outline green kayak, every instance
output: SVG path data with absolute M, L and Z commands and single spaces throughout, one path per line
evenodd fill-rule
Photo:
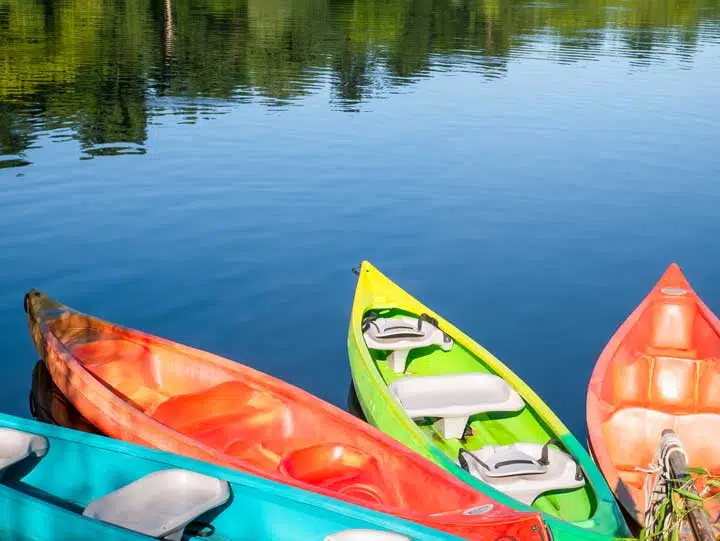
M 367 421 L 479 490 L 506 504 L 522 510 L 539 509 L 556 539 L 605 539 L 631 536 L 628 527 L 609 487 L 585 449 L 534 391 L 499 360 L 461 331 L 419 302 L 366 261 L 360 268 L 349 328 L 348 347 L 353 382 L 359 402 Z

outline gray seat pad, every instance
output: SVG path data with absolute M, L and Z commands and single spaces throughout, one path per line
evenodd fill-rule
M 581 469 L 573 457 L 564 451 L 552 446 L 558 440 L 552 440 L 544 445 L 535 443 L 523 442 L 503 446 L 487 445 L 476 451 L 461 450 L 459 457 L 460 465 L 474 476 L 506 494 L 530 505 L 542 494 L 553 491 L 574 489 L 584 486 L 585 479 Z

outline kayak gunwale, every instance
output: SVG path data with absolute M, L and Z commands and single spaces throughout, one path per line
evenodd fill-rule
M 586 520 L 566 521 L 542 510 L 543 516 L 553 533 L 565 529 L 570 537 L 598 535 L 600 539 L 607 536 L 630 537 L 630 531 L 607 483 L 587 452 L 545 402 L 518 376 L 489 351 L 431 308 L 424 305 L 365 259 L 359 269 L 348 334 L 348 348 L 352 375 L 358 400 L 368 421 L 452 473 L 459 478 L 496 499 L 521 510 L 539 510 L 534 507 L 526 505 L 483 482 L 464 470 L 441 449 L 437 439 L 429 435 L 410 418 L 391 394 L 376 361 L 376 356 L 366 345 L 361 327 L 363 319 L 369 312 L 389 311 L 393 313 L 417 316 L 424 314 L 436 320 L 443 331 L 453 339 L 453 348 L 459 346 L 493 373 L 503 378 L 518 392 L 535 419 L 559 439 L 565 449 L 576 458 L 586 477 L 585 490 L 593 509 Z M 408 369 L 412 369 L 412 351 L 408 358 Z M 437 350 L 427 356 L 448 354 Z

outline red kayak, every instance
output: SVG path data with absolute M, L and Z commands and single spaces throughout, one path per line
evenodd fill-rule
M 664 430 L 671 429 L 677 434 L 686 452 L 689 466 L 707 469 L 713 475 L 720 475 L 720 447 L 713 437 L 715 429 L 720 427 L 720 321 L 692 288 L 677 265 L 672 264 L 645 298 L 619 328 L 603 350 L 596 364 L 589 384 L 587 396 L 587 425 L 590 445 L 597 464 L 626 511 L 642 526 L 646 507 L 646 486 L 652 486 L 649 471 Z M 714 499 L 705 504 L 716 530 L 720 516 L 720 504 Z M 703 479 L 699 479 L 698 488 L 703 489 Z M 710 496 L 717 490 L 708 487 Z
M 24 298 L 32 338 L 57 387 L 86 419 L 108 436 L 216 463 L 413 521 L 468 539 L 488 541 L 549 541 L 546 527 L 539 513 L 516 511 L 481 493 L 373 427 L 342 410 L 298 388 L 239 363 L 209 353 L 82 314 L 33 289 Z

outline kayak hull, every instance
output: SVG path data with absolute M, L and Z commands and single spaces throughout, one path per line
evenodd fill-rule
M 540 541 L 548 538 L 540 514 L 519 512 L 479 493 L 386 435 L 344 411 L 296 387 L 239 363 L 143 332 L 118 326 L 72 309 L 33 289 L 27 294 L 25 304 L 31 336 L 55 384 L 84 418 L 108 436 L 229 467 L 418 523 L 469 539 L 483 539 L 513 535 L 520 541 Z
M 8 428 L 42 436 L 49 442 L 48 452 L 33 464 L 20 463 L 8 469 L 0 479 L 0 533 L 4 539 L 69 539 L 121 541 L 148 540 L 149 536 L 84 516 L 80 513 L 90 502 L 146 475 L 163 470 L 178 468 L 210 476 L 228 482 L 232 497 L 230 503 L 208 517 L 207 528 L 213 532 L 209 539 L 242 539 L 302 541 L 319 540 L 342 531 L 357 529 L 396 533 L 414 539 L 430 541 L 449 541 L 460 538 L 404 520 L 233 470 L 169 453 L 97 435 L 11 416 L 0 413 L 0 428 Z
M 566 539 L 621 537 L 630 536 L 630 532 L 611 491 L 597 468 L 583 447 L 541 399 L 517 376 L 490 353 L 457 328 L 403 290 L 365 260 L 360 268 L 348 335 L 348 348 L 351 371 L 359 403 L 368 422 L 437 464 L 468 484 L 509 506 L 527 511 L 533 508 L 488 485 L 463 469 L 457 462 L 458 440 L 446 440 L 436 429 L 421 428 L 405 411 L 391 393 L 388 385 L 395 378 L 382 362 L 373 357 L 363 337 L 362 322 L 368 313 L 386 311 L 417 316 L 424 314 L 437 321 L 439 328 L 449 335 L 454 343 L 453 347 L 468 353 L 465 359 L 455 363 L 439 349 L 427 355 L 428 360 L 414 356 L 405 375 L 428 375 L 471 372 L 478 369 L 468 359 L 478 359 L 486 371 L 500 376 L 513 387 L 531 409 L 533 419 L 539 419 L 544 428 L 542 432 L 530 425 L 534 421 L 526 420 L 522 431 L 535 437 L 553 437 L 559 440 L 565 449 L 577 459 L 591 488 L 586 491 L 586 508 L 574 511 L 576 518 L 568 520 L 547 504 L 543 510 L 543 517 L 557 539 L 566 535 Z M 496 420 L 494 426 L 499 430 L 503 430 L 502 420 Z M 495 443 L 512 444 L 512 437 Z
M 690 467 L 707 468 L 713 476 L 720 474 L 720 452 L 707 436 L 720 426 L 720 401 L 717 397 L 717 386 L 720 381 L 720 321 L 693 289 L 677 265 L 672 263 L 646 296 L 619 327 L 599 355 L 590 380 L 587 395 L 587 418 L 588 438 L 597 463 L 628 514 L 640 525 L 644 524 L 645 501 L 644 486 L 649 476 L 641 469 L 647 469 L 659 444 L 664 429 L 673 429 L 684 445 Z M 720 504 L 714 499 L 705 503 L 714 528 L 720 535 Z

